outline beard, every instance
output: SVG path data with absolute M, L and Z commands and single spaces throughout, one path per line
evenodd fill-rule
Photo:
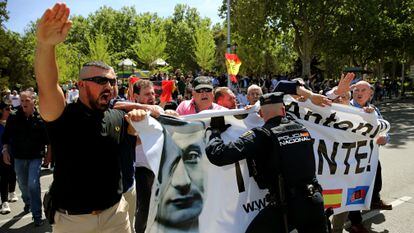
M 86 87 L 86 90 L 88 98 L 88 102 L 92 110 L 100 111 L 102 112 L 106 111 L 109 107 L 110 102 L 111 98 L 111 91 L 109 90 L 105 90 L 100 93 L 97 98 L 94 98 L 94 96 L 92 92 L 89 88 L 90 87 Z

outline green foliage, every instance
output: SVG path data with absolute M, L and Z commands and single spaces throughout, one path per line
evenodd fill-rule
M 61 43 L 63 44 L 58 45 L 56 49 L 57 64 L 59 69 L 59 82 L 62 83 L 66 83 L 71 80 L 73 81 L 78 79 L 79 74 L 79 70 L 82 62 L 81 61 L 80 53 L 74 47 L 69 44 Z
M 164 28 L 159 26 L 160 25 L 151 24 L 147 30 L 143 28 L 139 29 L 139 33 L 140 37 L 138 42 L 137 40 L 132 46 L 133 49 L 138 57 L 138 59 L 148 67 L 150 67 L 152 62 L 159 58 L 166 60 L 168 55 L 164 52 L 167 45 L 166 38 L 166 34 Z
M 89 52 L 87 56 L 87 60 L 92 61 L 102 61 L 108 64 L 111 64 L 111 57 L 109 49 L 110 39 L 105 35 L 101 32 L 98 32 L 95 36 L 91 36 L 87 37 L 87 41 L 89 46 Z
M 33 68 L 33 60 L 34 48 L 30 45 L 35 43 L 31 40 L 35 37 L 28 35 L 22 38 L 19 34 L 9 31 L 5 31 L 2 29 L 0 29 L 0 38 L 2 42 L 0 45 L 0 78 L 2 81 L 0 88 L 4 89 L 7 85 L 10 88 L 15 88 L 20 89 L 17 87 L 27 88 L 25 87 L 35 86 L 35 82 Z
M 310 61 L 316 56 L 321 63 L 319 67 L 326 73 L 325 77 L 337 79 L 341 70 L 347 66 L 360 66 L 374 71 L 377 78 L 387 74 L 391 77 L 400 76 L 401 63 L 406 64 L 406 73 L 409 64 L 414 64 L 414 0 L 311 0 L 307 1 L 285 0 L 272 1 L 258 0 L 233 0 L 231 6 L 231 33 L 232 43 L 237 42 L 238 46 L 237 52 L 242 62 L 239 74 L 256 75 L 290 73 L 298 57 L 303 62 L 302 75 L 310 75 Z M 103 6 L 86 17 L 71 15 L 72 28 L 66 41 L 57 48 L 57 60 L 60 71 L 60 82 L 77 78 L 80 65 L 89 60 L 102 60 L 119 69 L 116 64 L 127 57 L 138 62 L 137 67 L 147 69 L 156 58 L 168 59 L 169 67 L 158 68 L 163 71 L 180 68 L 185 72 L 200 69 L 216 71 L 220 74 L 226 72 L 224 55 L 227 47 L 227 31 L 225 22 L 210 27 L 209 19 L 200 17 L 196 9 L 184 4 L 177 4 L 171 17 L 162 18 L 153 13 L 137 14 L 135 7 L 124 7 L 118 10 L 107 6 Z M 35 22 L 30 22 L 22 35 L 6 30 L 3 25 L 8 19 L 7 1 L 3 0 L 0 5 L 0 89 L 6 86 L 14 88 L 20 85 L 23 87 L 35 85 L 33 66 L 35 43 Z M 224 0 L 220 12 L 223 17 L 227 8 Z
M 3 22 L 7 21 L 9 19 L 7 10 L 6 9 L 7 4 L 7 0 L 2 0 L 0 3 L 0 26 L 3 26 Z
M 171 66 L 185 70 L 195 70 L 198 66 L 195 60 L 191 51 L 194 51 L 194 45 L 193 36 L 196 28 L 201 24 L 201 20 L 199 15 L 196 9 L 182 4 L 177 4 L 174 10 L 173 16 L 166 19 L 165 26 L 166 32 L 168 36 L 167 41 L 166 53 L 170 55 L 169 62 Z
M 203 70 L 208 70 L 209 72 L 212 68 L 214 64 L 215 60 L 215 43 L 213 35 L 209 27 L 209 21 L 205 20 L 200 27 L 196 29 L 194 39 L 195 48 L 194 49 L 195 59 L 197 63 Z

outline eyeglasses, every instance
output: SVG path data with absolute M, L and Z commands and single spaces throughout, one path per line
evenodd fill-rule
M 113 78 L 113 79 L 102 76 L 94 76 L 96 77 L 85 78 L 81 80 L 84 81 L 91 81 L 101 85 L 104 85 L 108 83 L 109 82 L 111 86 L 114 86 L 117 82 L 116 78 Z
M 212 89 L 208 88 L 200 88 L 202 89 L 194 90 L 198 93 L 207 93 L 212 92 Z

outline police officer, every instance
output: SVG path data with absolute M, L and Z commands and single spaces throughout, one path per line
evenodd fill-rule
M 262 126 L 248 131 L 235 141 L 225 145 L 220 136 L 230 125 L 225 125 L 223 118 L 213 118 L 210 125 L 211 135 L 206 150 L 209 161 L 218 166 L 222 166 L 234 163 L 246 158 L 250 172 L 261 189 L 268 189 L 269 193 L 266 197 L 268 204 L 256 217 L 247 228 L 246 233 L 258 232 L 262 233 L 269 232 L 289 232 L 295 228 L 299 233 L 306 232 L 318 233 L 327 231 L 324 214 L 324 208 L 321 188 L 317 181 L 315 174 L 315 165 L 312 140 L 309 133 L 304 126 L 293 120 L 286 118 L 282 92 L 276 92 L 264 95 L 260 99 L 261 108 L 259 113 L 266 123 Z

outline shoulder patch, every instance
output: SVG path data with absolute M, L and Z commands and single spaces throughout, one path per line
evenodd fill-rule
M 246 132 L 241 135 L 241 137 L 246 138 L 248 138 L 252 136 L 255 136 L 254 132 L 251 130 L 250 130 Z

